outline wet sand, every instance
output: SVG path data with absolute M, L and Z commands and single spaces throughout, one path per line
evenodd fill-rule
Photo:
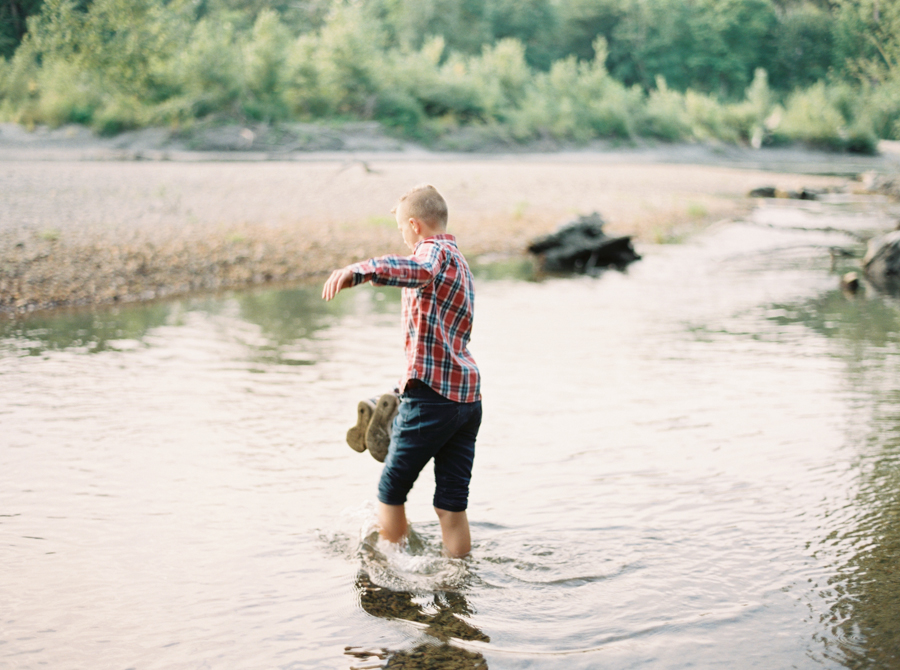
M 746 193 L 757 186 L 774 185 L 783 190 L 847 186 L 848 178 L 774 171 L 781 163 L 759 164 L 759 152 L 744 160 L 711 160 L 709 152 L 693 161 L 688 147 L 681 162 L 670 160 L 678 152 L 628 151 L 493 155 L 434 154 L 421 151 L 309 153 L 277 160 L 219 154 L 184 154 L 177 160 L 115 160 L 113 154 L 44 153 L 26 148 L 0 152 L 0 313 L 17 314 L 53 307 L 139 301 L 180 294 L 273 282 L 292 282 L 316 277 L 342 265 L 374 255 L 405 252 L 390 211 L 398 195 L 417 183 L 431 182 L 445 194 L 451 209 L 450 229 L 467 255 L 522 254 L 529 241 L 577 215 L 598 211 L 608 223 L 608 232 L 635 235 L 639 243 L 673 242 L 715 220 L 740 216 L 753 205 Z M 831 173 L 816 154 L 807 154 L 808 172 Z

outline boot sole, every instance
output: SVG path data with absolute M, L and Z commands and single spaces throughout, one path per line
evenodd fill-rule
M 375 405 L 369 400 L 359 401 L 358 408 L 357 424 L 347 431 L 346 440 L 349 446 L 355 451 L 360 453 L 366 450 L 367 446 L 366 441 L 366 434 L 375 410 Z

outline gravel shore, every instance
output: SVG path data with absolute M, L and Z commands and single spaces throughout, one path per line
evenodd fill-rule
M 830 171 L 814 153 L 768 155 L 769 164 L 760 163 L 761 151 L 737 160 L 688 147 L 681 149 L 496 155 L 440 154 L 408 150 L 314 153 L 275 157 L 194 152 L 180 155 L 179 159 L 125 160 L 102 146 L 52 147 L 0 142 L 0 313 L 17 314 L 63 306 L 128 302 L 260 283 L 301 281 L 372 255 L 405 252 L 390 211 L 399 195 L 417 183 L 430 182 L 443 192 L 451 207 L 450 229 L 467 255 L 522 254 L 529 241 L 581 213 L 600 212 L 612 233 L 632 234 L 642 243 L 671 242 L 711 221 L 741 215 L 752 205 L 746 194 L 754 187 L 774 185 L 784 190 L 846 186 L 848 177 L 801 174 L 797 172 L 850 172 L 865 163 L 845 163 Z M 797 158 L 797 164 L 784 164 L 785 155 Z

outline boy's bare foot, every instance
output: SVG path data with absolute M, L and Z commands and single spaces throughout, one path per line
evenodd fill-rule
M 366 438 L 366 433 L 376 407 L 375 403 L 370 400 L 364 400 L 359 402 L 358 407 L 358 416 L 356 425 L 348 430 L 346 438 L 348 445 L 354 450 L 358 452 L 362 452 L 367 449 Z
M 393 393 L 386 393 L 380 397 L 368 426 L 365 437 L 365 443 L 371 454 L 377 461 L 384 462 L 390 443 L 392 428 L 392 422 L 398 411 L 399 405 L 399 397 Z

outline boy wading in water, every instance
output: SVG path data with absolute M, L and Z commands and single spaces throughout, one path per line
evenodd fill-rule
M 340 290 L 366 283 L 402 287 L 402 316 L 407 364 L 400 386 L 399 408 L 394 394 L 383 394 L 376 406 L 366 401 L 360 402 L 359 423 L 348 432 L 348 442 L 359 452 L 367 447 L 376 459 L 385 461 L 378 488 L 378 517 L 381 537 L 397 544 L 406 537 L 408 528 L 405 507 L 408 492 L 429 460 L 434 459 L 435 489 L 433 504 L 441 526 L 444 547 L 449 556 L 462 557 L 469 553 L 471 542 L 466 510 L 476 439 L 481 421 L 480 371 L 468 350 L 473 317 L 474 297 L 472 274 L 447 227 L 448 212 L 445 200 L 432 185 L 421 185 L 403 195 L 393 210 L 400 232 L 412 256 L 385 255 L 335 270 L 324 285 L 322 299 L 331 300 Z

